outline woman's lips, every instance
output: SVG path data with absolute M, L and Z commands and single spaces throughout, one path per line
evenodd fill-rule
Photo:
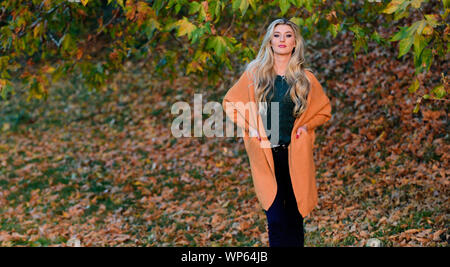
M 279 45 L 280 48 L 282 48 L 286 47 L 286 45 Z

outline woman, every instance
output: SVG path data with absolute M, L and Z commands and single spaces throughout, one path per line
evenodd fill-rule
M 313 73 L 304 67 L 304 44 L 297 25 L 285 19 L 277 19 L 269 25 L 256 59 L 249 63 L 246 69 L 238 81 L 226 94 L 222 104 L 228 117 L 244 130 L 244 143 L 249 158 L 253 180 L 258 198 L 267 217 L 270 246 L 304 246 L 303 218 L 310 213 L 318 202 L 312 149 L 315 138 L 314 129 L 331 118 L 331 106 L 328 98 Z

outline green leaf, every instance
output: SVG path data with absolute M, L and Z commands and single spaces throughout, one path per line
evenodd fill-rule
M 55 81 L 60 80 L 63 75 L 65 74 L 64 71 L 64 67 L 59 67 L 52 73 L 51 74 L 52 80 Z
M 192 37 L 192 33 L 198 28 L 193 24 L 185 17 L 182 17 L 184 18 L 180 20 L 175 24 L 179 27 L 178 30 L 178 36 L 188 35 L 188 38 L 191 39 Z
M 409 17 L 410 14 L 408 10 L 400 10 L 396 12 L 394 16 L 394 20 L 399 20 L 406 17 Z
M 304 0 L 290 0 L 290 1 L 294 6 L 299 8 L 303 6 L 304 6 L 306 1 Z
M 359 37 L 364 34 L 363 30 L 362 29 L 359 25 L 355 24 L 356 25 L 352 25 L 349 29 L 353 32 L 354 32 L 356 37 Z
M 220 15 L 225 5 L 222 1 L 217 1 L 216 4 L 214 12 L 215 14 L 216 20 L 213 22 L 216 23 L 219 21 L 220 17 Z
M 423 30 L 424 23 L 423 22 L 425 21 L 421 20 L 419 21 L 414 22 L 411 26 L 408 27 L 407 31 L 408 35 L 412 36 L 416 33 L 419 28 L 422 28 L 419 30 Z
M 416 33 L 414 36 L 414 53 L 418 55 L 420 55 L 422 51 L 427 45 L 427 40 L 423 35 Z
M 233 0 L 232 3 L 232 10 L 234 14 L 239 8 L 241 1 L 242 0 Z
M 5 84 L 2 86 L 0 88 L 2 98 L 5 100 L 7 99 L 7 94 L 8 92 L 12 92 L 13 90 L 13 88 L 8 81 L 5 81 Z
M 368 38 L 365 34 L 364 30 L 358 25 L 352 25 L 349 29 L 355 33 L 355 36 L 356 40 L 353 40 L 353 46 L 355 51 L 353 52 L 357 52 L 360 51 L 361 47 L 367 52 L 367 48 L 368 48 L 367 44 L 367 40 Z M 354 53 L 354 57 L 356 56 Z
M 389 40 L 389 41 L 394 42 L 399 40 L 404 39 L 408 36 L 408 26 L 403 26 L 405 27 L 400 27 L 400 31 L 399 31 L 390 39 Z
M 203 5 L 202 5 L 200 10 L 199 17 L 199 21 L 206 21 L 207 15 L 206 11 Z
M 279 6 L 281 10 L 281 14 L 283 15 L 287 12 L 291 5 L 291 3 L 287 0 L 280 0 L 279 2 Z
M 242 16 L 244 16 L 247 10 L 249 5 L 249 1 L 247 0 L 241 0 L 240 9 L 240 10 L 242 14 Z
M 249 3 L 250 5 L 253 9 L 255 12 L 257 9 L 257 5 L 256 1 L 258 0 L 249 0 Z
M 166 6 L 166 9 L 170 9 L 179 2 L 175 1 L 177 0 L 169 0 L 169 1 Z M 177 11 L 176 13 L 178 13 Z
M 299 17 L 294 17 L 289 20 L 291 21 L 300 27 L 303 26 L 304 22 L 303 18 Z
M 208 42 L 206 48 L 209 49 L 213 48 L 218 56 L 221 57 L 224 53 L 227 47 L 227 42 L 224 37 L 220 36 L 214 36 L 209 38 L 208 37 Z
M 444 97 L 446 94 L 446 90 L 444 88 L 443 84 L 441 84 L 437 86 L 432 90 L 432 93 L 436 95 L 436 97 L 440 99 Z
M 336 38 L 338 31 L 339 33 L 340 28 L 340 24 L 329 24 L 328 29 L 334 38 L 335 36 Z
M 117 0 L 117 2 L 122 8 L 122 9 L 126 8 L 124 6 L 123 0 Z
M 420 107 L 420 103 L 422 99 L 423 98 L 419 98 L 413 111 L 413 113 L 417 113 L 418 112 Z
M 208 30 L 207 26 L 202 28 L 198 28 L 193 31 L 192 34 L 191 44 L 195 44 L 200 38 L 200 37 L 204 35 L 204 32 Z M 210 30 L 209 31 L 210 33 Z
M 398 59 L 405 54 L 410 50 L 412 44 L 415 43 L 415 49 L 420 52 L 426 45 L 420 36 L 420 32 L 418 35 L 417 33 L 422 31 L 425 25 L 425 20 L 415 21 L 410 27 L 399 27 L 402 29 L 394 35 L 390 40 L 390 42 L 400 40 L 399 45 L 399 52 Z
M 370 38 L 380 44 L 382 42 L 382 38 L 378 33 L 376 30 L 371 34 Z
M 411 35 L 410 37 L 403 39 L 399 42 L 399 54 L 397 58 L 399 58 L 406 54 L 410 49 L 413 43 L 413 38 Z
M 159 16 L 160 12 L 161 9 L 165 7 L 166 4 L 164 0 L 155 0 L 153 3 L 152 7 L 155 11 L 156 15 Z M 121 1 L 123 2 L 123 0 L 119 0 Z M 123 5 L 123 3 L 121 4 Z
M 432 61 L 433 59 L 432 50 L 428 48 L 424 48 L 422 54 L 422 64 L 423 66 L 424 64 L 423 69 L 424 67 L 427 72 L 431 66 Z
M 422 34 L 422 32 L 425 26 L 426 26 L 426 22 L 425 20 L 421 20 L 414 23 L 417 23 L 415 33 Z
M 416 78 L 413 83 L 412 83 L 408 89 L 409 93 L 413 93 L 416 92 L 420 85 L 420 84 L 417 78 Z
M 426 20 L 428 23 L 429 24 L 434 28 L 439 25 L 441 24 L 439 23 L 438 22 L 438 16 L 434 14 L 427 14 L 425 15 L 424 15 L 426 19 Z
M 233 12 L 236 12 L 238 8 L 241 12 L 241 16 L 242 18 L 245 14 L 247 10 L 249 5 L 249 1 L 247 0 L 233 0 L 232 3 L 232 8 Z
M 62 50 L 66 51 L 69 50 L 72 44 L 72 42 L 71 35 L 66 33 L 65 35 L 64 33 L 62 44 Z
M 393 0 L 387 5 L 385 9 L 381 11 L 382 13 L 391 14 L 397 11 L 402 3 L 405 1 L 403 0 Z
M 420 8 L 421 4 L 426 1 L 424 0 L 412 0 L 411 2 L 411 6 L 417 9 Z
M 445 9 L 450 8 L 450 0 L 442 0 L 444 8 L 447 8 Z
M 194 1 L 189 3 L 189 8 L 188 15 L 189 13 L 191 15 L 196 13 L 201 9 L 202 5 L 198 2 Z
M 178 14 L 182 7 L 182 5 L 181 4 L 177 2 L 176 6 L 175 7 L 175 14 Z

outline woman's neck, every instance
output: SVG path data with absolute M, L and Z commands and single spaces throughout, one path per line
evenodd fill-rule
M 286 71 L 291 55 L 283 55 L 275 54 L 274 57 L 274 69 L 277 74 L 283 76 L 285 75 Z

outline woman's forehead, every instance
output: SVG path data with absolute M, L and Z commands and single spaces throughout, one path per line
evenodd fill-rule
M 274 29 L 274 33 L 277 32 L 281 33 L 288 32 L 292 32 L 292 30 L 290 26 L 288 25 L 277 25 Z

